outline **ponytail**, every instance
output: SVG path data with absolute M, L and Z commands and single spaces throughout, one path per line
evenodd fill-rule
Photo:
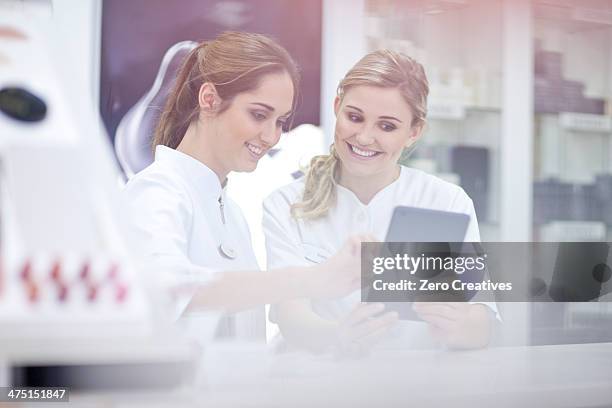
M 157 127 L 155 133 L 153 141 L 153 149 L 158 145 L 163 145 L 176 150 L 186 132 L 189 125 L 196 116 L 198 112 L 198 96 L 199 88 L 195 89 L 194 84 L 200 82 L 195 80 L 199 72 L 198 68 L 194 69 L 199 62 L 200 54 L 204 52 L 207 42 L 202 42 L 189 53 L 178 73 L 175 83 L 167 99 Z
M 331 207 L 335 205 L 336 201 L 336 178 L 339 160 L 333 143 L 330 148 L 330 154 L 317 156 L 312 159 L 307 173 L 302 201 L 292 205 L 291 210 L 291 215 L 296 218 L 314 219 L 325 216 Z

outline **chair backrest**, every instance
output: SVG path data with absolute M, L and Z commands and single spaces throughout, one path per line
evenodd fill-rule
M 179 69 L 190 51 L 196 47 L 198 43 L 191 41 L 182 41 L 169 48 L 164 56 L 153 84 L 149 91 L 138 100 L 135 105 L 131 107 L 121 120 L 118 126 L 115 136 L 115 151 L 119 162 L 128 179 L 129 178 L 153 162 L 153 150 L 151 145 L 155 129 L 164 106 L 169 92 L 173 85 Z

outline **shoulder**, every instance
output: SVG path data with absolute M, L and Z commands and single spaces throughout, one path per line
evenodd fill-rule
M 471 205 L 471 200 L 465 191 L 459 186 L 418 169 L 407 167 L 402 167 L 401 180 L 401 194 L 414 195 L 419 198 L 423 205 L 437 207 L 443 204 L 446 210 L 464 209 L 467 203 Z
M 170 165 L 160 162 L 155 162 L 150 165 L 133 176 L 127 183 L 124 189 L 126 191 L 136 190 L 144 186 L 148 186 L 151 187 L 156 186 L 161 189 L 165 188 L 172 189 L 186 189 L 186 186 L 181 182 L 180 174 L 173 169 Z
M 289 207 L 300 200 L 302 196 L 304 188 L 304 176 L 295 181 L 277 189 L 268 195 L 264 200 L 264 207 Z
M 191 197 L 188 186 L 174 169 L 169 165 L 159 162 L 155 162 L 132 177 L 125 186 L 122 195 L 124 199 L 131 200 L 137 200 L 142 198 L 151 199 L 160 199 L 172 201 L 190 201 Z
M 442 179 L 441 178 L 427 173 L 421 170 L 403 166 L 401 173 L 401 185 L 403 189 L 414 189 L 433 194 L 439 195 L 454 196 L 463 192 L 463 189 L 459 186 Z

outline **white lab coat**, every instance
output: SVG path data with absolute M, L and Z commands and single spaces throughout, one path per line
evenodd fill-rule
M 174 301 L 172 305 L 176 317 L 186 318 L 184 311 L 195 291 L 196 285 L 208 282 L 223 271 L 254 270 L 259 269 L 251 244 L 249 228 L 238 206 L 226 196 L 225 190 L 214 172 L 195 158 L 165 146 L 157 146 L 153 163 L 130 179 L 123 193 L 124 214 L 137 259 L 142 263 L 143 273 L 156 273 L 155 277 L 165 290 L 173 295 Z M 265 318 L 262 310 L 243 312 L 223 320 L 225 334 L 248 339 L 265 339 Z M 231 259 L 223 255 L 219 249 L 221 244 L 235 251 L 237 258 Z M 200 323 L 192 314 L 189 318 L 189 325 L 195 327 L 201 323 L 210 326 L 211 320 L 201 319 Z M 201 333 L 211 333 L 215 329 L 210 327 L 200 327 Z M 221 209 L 220 200 L 223 204 L 223 215 Z
M 402 166 L 398 179 L 377 193 L 367 206 L 360 201 L 353 192 L 341 186 L 337 186 L 337 202 L 325 217 L 312 221 L 297 220 L 290 216 L 291 205 L 300 200 L 303 193 L 304 183 L 303 178 L 279 189 L 270 195 L 264 202 L 263 228 L 266 237 L 267 263 L 269 269 L 297 265 L 312 265 L 312 261 L 319 262 L 335 253 L 352 234 L 371 234 L 379 240 L 384 241 L 394 208 L 399 205 L 462 213 L 471 216 L 465 239 L 469 242 L 479 242 L 480 238 L 477 221 L 472 201 L 460 187 L 418 170 Z M 424 322 L 400 321 L 387 343 L 404 347 L 431 347 L 435 345 L 427 332 L 427 327 Z M 342 318 L 360 301 L 360 290 L 339 299 L 322 301 L 313 300 L 312 305 L 315 312 L 324 318 L 335 320 Z M 274 307 L 270 318 L 274 321 Z M 489 305 L 495 310 L 495 305 Z

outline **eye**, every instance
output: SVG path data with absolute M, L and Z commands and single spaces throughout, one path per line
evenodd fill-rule
M 253 118 L 257 121 L 262 121 L 266 120 L 267 116 L 263 113 L 260 111 L 251 111 L 251 114 Z
M 397 127 L 393 124 L 389 122 L 381 122 L 379 126 L 381 129 L 382 130 L 386 132 L 390 132 L 396 129 Z
M 358 123 L 362 121 L 362 120 L 361 116 L 355 113 L 351 112 L 350 111 L 347 115 L 348 119 L 353 122 Z

